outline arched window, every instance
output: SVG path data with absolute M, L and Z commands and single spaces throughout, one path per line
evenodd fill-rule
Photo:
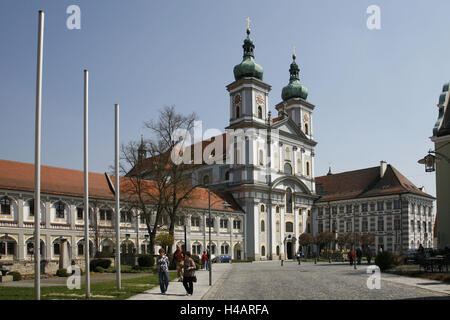
M 260 149 L 259 152 L 259 165 L 263 166 L 264 164 L 264 153 L 262 149 Z
M 11 213 L 11 202 L 9 198 L 5 197 L 0 200 L 0 214 L 6 215 L 10 215 Z
M 310 176 L 310 166 L 309 162 L 306 162 L 306 175 L 309 176 Z
M 276 206 L 276 213 L 279 213 L 280 211 L 280 207 L 278 206 Z
M 278 245 L 276 248 L 276 255 L 280 255 L 280 248 Z
M 204 175 L 202 179 L 203 186 L 204 185 L 208 185 L 209 183 L 209 175 Z
M 225 173 L 225 181 L 231 180 L 230 179 L 230 172 L 227 170 Z
M 293 232 L 293 223 L 291 222 L 286 222 L 286 232 Z
M 261 232 L 265 232 L 265 223 L 263 219 L 261 222 Z
M 265 250 L 265 246 L 262 246 L 261 249 L 261 256 L 265 256 L 266 255 Z
M 65 216 L 65 204 L 60 201 L 56 203 L 55 204 L 55 217 L 58 218 L 63 219 Z
M 287 174 L 292 174 L 292 167 L 289 163 L 285 163 L 284 168 L 284 173 Z
M 238 106 L 236 106 L 236 118 L 239 118 L 240 116 L 240 107 Z
M 305 123 L 305 134 L 308 135 L 309 135 L 309 130 L 308 123 Z
M 289 187 L 286 191 L 286 213 L 292 213 L 292 205 L 293 201 L 292 196 L 293 198 L 292 191 Z
M 265 212 L 265 208 L 264 204 L 261 204 L 260 208 L 260 212 Z
M 262 116 L 262 110 L 261 106 L 258 106 L 258 118 L 260 119 L 264 118 Z

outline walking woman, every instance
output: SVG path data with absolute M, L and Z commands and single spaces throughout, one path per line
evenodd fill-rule
M 159 280 L 161 292 L 161 294 L 165 294 L 167 290 L 169 282 L 169 273 L 168 275 L 169 267 L 169 260 L 165 253 L 164 249 L 161 248 L 159 251 L 159 255 L 157 258 L 157 264 L 158 268 Z
M 193 282 L 195 275 L 196 266 L 195 263 L 191 257 L 191 253 L 187 250 L 185 253 L 185 258 L 183 267 L 184 271 L 183 280 L 183 285 L 186 290 L 186 295 L 190 297 L 193 293 Z

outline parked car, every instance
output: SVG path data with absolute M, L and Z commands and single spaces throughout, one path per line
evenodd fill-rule
M 415 263 L 417 262 L 417 258 L 418 250 L 416 249 L 408 249 L 405 256 L 406 256 L 406 263 Z
M 219 255 L 212 259 L 213 264 L 214 263 L 219 263 L 217 262 L 224 263 L 231 263 L 231 256 L 229 255 Z

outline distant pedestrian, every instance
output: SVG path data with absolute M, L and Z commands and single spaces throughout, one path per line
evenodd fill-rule
M 175 252 L 173 258 L 175 262 L 177 273 L 178 278 L 178 282 L 182 282 L 183 280 L 183 263 L 184 257 L 182 248 L 180 246 L 178 244 Z
M 371 264 L 372 254 L 370 248 L 367 248 L 365 251 L 366 258 L 369 265 Z
M 351 251 L 348 251 L 347 257 L 349 260 L 351 266 L 353 263 L 353 251 L 349 250 Z
M 183 281 L 183 285 L 186 290 L 186 295 L 190 297 L 193 293 L 193 285 L 195 274 L 196 267 L 195 263 L 191 257 L 191 253 L 188 251 L 185 252 L 185 257 L 183 266 L 184 272 Z
M 206 253 L 206 251 L 204 251 L 202 257 L 201 262 L 202 260 L 202 270 L 206 270 L 207 269 L 207 265 L 208 257 Z
M 360 248 L 357 248 L 356 251 L 357 264 L 360 265 L 361 263 L 362 258 L 363 254 Z
M 168 275 L 169 267 L 169 260 L 165 253 L 164 249 L 161 248 L 159 251 L 159 255 L 157 258 L 157 263 L 159 279 L 160 287 L 162 295 L 163 294 L 165 294 L 167 290 L 169 282 L 169 273 Z

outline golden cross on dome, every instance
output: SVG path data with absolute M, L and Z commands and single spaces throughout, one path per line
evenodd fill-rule
M 250 23 L 251 21 L 249 17 L 248 16 L 246 20 L 248 24 L 248 28 L 250 28 Z
M 296 53 L 295 52 L 296 46 L 294 45 L 292 46 L 293 50 L 293 56 L 294 60 L 296 57 Z

